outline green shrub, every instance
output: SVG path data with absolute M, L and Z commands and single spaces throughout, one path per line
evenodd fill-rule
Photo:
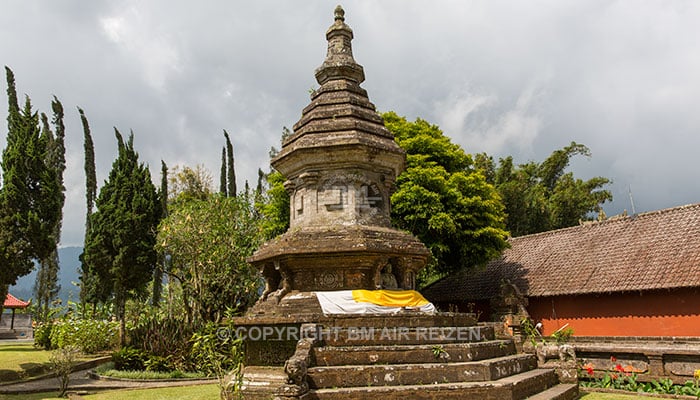
M 146 371 L 163 372 L 169 372 L 175 369 L 168 357 L 165 357 L 153 355 L 149 355 L 147 359 L 144 362 L 144 364 Z
M 46 323 L 40 323 L 35 326 L 34 331 L 34 345 L 43 349 L 48 350 L 52 350 L 51 335 L 53 324 L 50 322 Z
M 118 322 L 114 322 L 102 320 L 79 319 L 54 322 L 49 336 L 51 346 L 55 348 L 63 348 L 67 346 L 78 346 L 83 353 L 92 354 L 97 352 L 114 348 L 118 340 Z
M 127 328 L 128 346 L 140 349 L 151 357 L 155 356 L 167 358 L 173 369 L 188 370 L 199 367 L 190 361 L 191 346 L 190 339 L 195 330 L 194 326 L 177 317 L 170 317 L 164 314 L 156 313 L 151 314 L 145 313 L 139 317 L 137 322 Z
M 125 347 L 112 353 L 112 360 L 114 364 L 114 369 L 122 371 L 140 371 L 145 369 L 145 362 L 147 357 L 145 353 L 141 350 L 129 347 Z

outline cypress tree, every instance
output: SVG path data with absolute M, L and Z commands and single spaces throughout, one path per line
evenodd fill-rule
M 14 73 L 6 66 L 6 74 L 8 86 L 8 127 L 7 144 L 2 155 L 3 186 L 0 195 L 0 274 L 0 294 L 4 299 L 9 285 L 16 283 L 17 278 L 29 273 L 33 267 L 32 259 L 43 260 L 49 258 L 56 245 L 55 228 L 60 218 L 59 201 L 56 195 L 61 189 L 54 170 L 48 166 L 50 135 L 40 128 L 38 113 L 32 111 L 31 101 L 27 95 L 23 110 L 19 109 L 15 86 Z
M 78 107 L 84 134 L 84 167 L 86 179 L 86 211 L 84 243 L 88 243 L 88 238 L 92 236 L 91 225 L 92 216 L 97 195 L 97 184 L 94 147 L 88 120 L 83 110 Z M 80 271 L 80 284 L 81 286 L 80 297 L 82 304 L 92 303 L 94 307 L 98 303 L 107 301 L 110 292 L 107 286 L 100 285 L 100 282 L 106 280 L 106 273 L 103 273 L 103 279 L 100 278 L 99 271 L 91 267 L 87 262 L 85 258 L 85 249 L 79 257 L 81 262 Z
M 221 161 L 220 176 L 220 183 L 219 192 L 225 196 L 223 197 L 228 197 L 227 188 L 227 179 L 226 156 L 226 148 L 225 145 L 222 149 Z
M 56 297 L 60 289 L 58 282 L 59 263 L 58 256 L 58 245 L 60 238 L 63 206 L 65 201 L 65 188 L 63 184 L 63 174 L 65 170 L 65 127 L 63 122 L 64 114 L 62 105 L 55 95 L 52 103 L 53 117 L 52 121 L 55 130 L 55 134 L 51 131 L 46 114 L 42 114 L 42 120 L 43 128 L 42 133 L 43 139 L 46 143 L 46 171 L 44 175 L 44 186 L 47 190 L 41 200 L 48 224 L 52 223 L 54 227 L 48 226 L 51 241 L 49 254 L 45 258 L 39 259 L 39 266 L 35 286 L 35 291 L 40 312 L 39 317 L 42 321 L 47 317 L 50 304 Z
M 153 281 L 152 304 L 157 307 L 158 307 L 161 300 L 163 275 L 164 271 L 167 270 L 167 256 L 163 253 L 158 253 L 158 264 L 154 270 Z M 162 218 L 166 218 L 168 214 L 167 206 L 168 202 L 168 169 L 166 163 L 161 159 L 161 186 L 158 195 L 160 202 L 161 214 Z
M 128 298 L 143 293 L 147 284 L 153 277 L 153 271 L 157 260 L 154 248 L 156 231 L 161 212 L 161 207 L 155 187 L 151 180 L 149 168 L 139 162 L 133 144 L 133 132 L 125 142 L 115 127 L 115 134 L 118 144 L 118 155 L 112 166 L 108 179 L 100 191 L 96 203 L 97 211 L 92 215 L 90 236 L 86 240 L 84 257 L 88 265 L 98 271 L 105 271 L 104 276 L 99 272 L 100 284 L 110 289 L 117 318 L 120 322 L 120 341 L 124 345 L 125 319 L 125 305 Z
M 228 182 L 227 189 L 228 197 L 234 197 L 237 195 L 236 180 L 235 174 L 234 163 L 233 147 L 228 134 L 224 129 L 224 135 L 226 140 L 227 160 L 227 178 Z

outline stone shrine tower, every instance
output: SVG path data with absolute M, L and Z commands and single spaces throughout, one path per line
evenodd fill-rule
M 320 87 L 311 94 L 311 103 L 303 109 L 301 118 L 294 126 L 294 133 L 283 141 L 281 152 L 272 160 L 272 166 L 286 178 L 285 187 L 290 196 L 290 230 L 264 245 L 248 261 L 261 269 L 266 282 L 266 289 L 252 313 L 275 314 L 278 305 L 289 293 L 357 289 L 378 289 L 381 285 L 381 275 L 390 265 L 399 289 L 415 289 L 415 273 L 426 264 L 430 251 L 411 234 L 391 228 L 390 220 L 390 199 L 397 177 L 405 169 L 405 153 L 397 144 L 361 85 L 365 78 L 363 69 L 353 58 L 351 43 L 353 32 L 344 21 L 344 11 L 339 5 L 335 11 L 335 21 L 327 31 L 328 50 L 325 62 L 314 72 Z

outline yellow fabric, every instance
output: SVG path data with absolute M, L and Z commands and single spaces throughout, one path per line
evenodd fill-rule
M 418 307 L 430 304 L 421 294 L 416 291 L 410 290 L 352 290 L 352 298 L 357 302 L 364 302 L 382 306 L 399 307 Z

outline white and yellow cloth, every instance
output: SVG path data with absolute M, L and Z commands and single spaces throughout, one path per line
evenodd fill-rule
M 315 293 L 323 311 L 324 315 L 335 314 L 372 314 L 395 313 L 408 309 L 418 312 L 429 313 L 436 313 L 434 305 L 425 299 L 421 294 L 416 291 L 410 290 L 344 290 L 342 291 L 320 291 Z

